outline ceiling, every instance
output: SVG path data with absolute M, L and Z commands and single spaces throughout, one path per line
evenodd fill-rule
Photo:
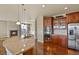
M 41 5 L 42 4 L 25 4 L 24 7 L 26 9 L 25 14 L 25 19 L 23 20 L 22 13 L 22 5 L 19 5 L 19 15 L 20 13 L 19 18 L 20 20 L 27 21 L 25 20 L 30 21 L 31 21 L 35 19 L 37 17 L 42 15 L 43 16 L 52 16 L 60 14 L 63 14 L 67 11 L 63 9 L 65 8 L 63 7 L 68 7 L 68 10 L 70 10 L 66 13 L 77 11 L 79 11 L 79 4 L 46 4 L 46 7 L 42 8 Z M 18 5 L 16 4 L 1 4 L 0 7 L 0 20 L 9 21 L 17 21 L 18 19 Z

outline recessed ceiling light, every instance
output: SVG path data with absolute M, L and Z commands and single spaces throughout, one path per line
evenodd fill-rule
M 46 5 L 42 5 L 43 8 L 47 6 Z
M 69 8 L 67 7 L 63 8 L 66 10 Z

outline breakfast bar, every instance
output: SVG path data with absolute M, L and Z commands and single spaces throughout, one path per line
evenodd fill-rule
M 10 55 L 22 55 L 24 51 L 26 51 L 31 48 L 35 46 L 35 41 L 33 37 L 29 37 L 31 38 L 20 39 L 16 38 L 15 40 L 15 38 L 11 38 L 6 40 L 3 42 L 3 46 L 6 48 L 6 52 L 8 52 L 5 54 Z

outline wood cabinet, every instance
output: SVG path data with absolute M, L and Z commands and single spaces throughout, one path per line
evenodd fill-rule
M 44 27 L 48 26 L 52 26 L 53 24 L 52 25 L 53 21 L 53 17 L 49 17 L 45 16 L 43 18 L 43 23 Z
M 28 50 L 23 52 L 23 55 L 33 55 L 33 48 L 31 48 Z
M 66 29 L 66 17 L 61 17 L 63 18 L 55 18 L 53 21 L 53 28 L 56 29 Z
M 43 23 L 44 35 L 44 42 L 47 41 L 51 41 L 51 36 L 50 36 L 53 32 L 53 17 L 49 17 L 45 16 L 43 18 Z
M 64 35 L 53 35 L 52 38 L 52 44 L 62 47 L 67 48 L 67 37 Z
M 72 13 L 66 14 L 67 18 L 67 23 L 78 23 L 79 21 L 79 12 L 74 12 Z

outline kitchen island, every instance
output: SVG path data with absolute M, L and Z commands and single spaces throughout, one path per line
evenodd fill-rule
M 10 38 L 6 40 L 3 42 L 3 46 L 7 49 L 6 50 L 7 53 L 5 54 L 10 55 L 22 55 L 24 51 L 26 51 L 31 48 L 35 46 L 35 39 L 33 37 L 22 39 L 14 37 L 15 38 Z

